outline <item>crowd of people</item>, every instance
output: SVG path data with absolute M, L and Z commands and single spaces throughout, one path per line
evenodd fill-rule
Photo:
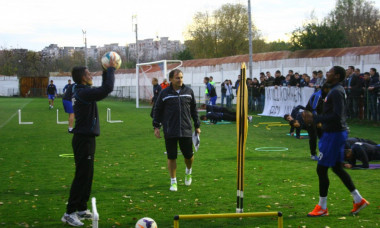
M 362 73 L 360 69 L 350 66 L 346 70 L 346 79 L 341 83 L 345 90 L 347 98 L 347 117 L 351 119 L 366 119 L 375 121 L 380 120 L 380 87 L 379 74 L 376 68 L 371 68 L 369 72 Z M 268 70 L 266 73 L 261 72 L 259 78 L 247 78 L 248 93 L 249 99 L 249 109 L 252 111 L 262 112 L 265 105 L 265 88 L 272 86 L 278 87 L 285 86 L 306 87 L 313 88 L 317 91 L 320 91 L 326 80 L 323 70 L 313 71 L 311 77 L 306 73 L 301 74 L 292 70 L 289 70 L 287 75 L 283 76 L 280 70 L 276 70 L 274 78 Z M 240 74 L 237 80 L 234 84 L 231 80 L 226 79 L 221 84 L 221 106 L 232 107 L 232 100 L 233 100 L 240 83 Z M 212 83 L 212 77 L 208 78 L 209 79 Z

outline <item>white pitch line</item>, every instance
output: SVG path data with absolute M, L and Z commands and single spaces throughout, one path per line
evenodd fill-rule
M 18 108 L 17 110 L 10 118 L 0 125 L 0 129 L 10 122 L 14 116 L 18 114 Z M 33 101 L 33 99 L 28 102 L 22 105 L 19 109 L 21 109 L 21 110 L 28 104 L 32 101 Z

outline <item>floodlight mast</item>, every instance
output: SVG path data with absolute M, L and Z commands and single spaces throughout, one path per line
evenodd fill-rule
M 87 68 L 87 43 L 86 30 L 82 29 L 83 36 L 85 47 L 84 51 L 85 57 L 85 65 Z
M 136 83 L 138 84 L 138 78 L 139 66 L 138 68 L 139 60 L 139 52 L 138 35 L 138 29 L 137 20 L 137 16 L 136 14 L 132 16 L 132 25 L 134 22 L 135 27 L 136 45 Z M 136 106 L 138 109 L 139 105 L 139 88 L 137 85 L 136 90 Z
M 252 28 L 251 11 L 251 2 L 252 1 L 248 0 L 248 11 L 249 29 L 249 65 L 248 63 L 249 71 L 249 77 L 252 78 L 252 67 L 253 63 L 252 50 Z

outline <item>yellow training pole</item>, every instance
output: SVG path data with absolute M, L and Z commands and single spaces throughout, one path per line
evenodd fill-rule
M 246 68 L 245 63 L 241 63 L 241 76 L 237 93 L 236 119 L 237 139 L 237 202 L 236 213 L 243 213 L 244 184 L 244 174 L 245 152 L 245 148 L 248 129 L 248 91 L 246 81 Z

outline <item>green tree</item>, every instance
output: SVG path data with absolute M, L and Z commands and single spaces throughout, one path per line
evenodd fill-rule
M 225 4 L 211 14 L 198 12 L 194 17 L 192 25 L 189 28 L 187 32 L 188 38 L 185 42 L 186 45 L 195 58 L 210 58 L 244 54 L 248 53 L 248 14 L 246 6 L 239 4 Z M 258 38 L 257 29 L 253 26 L 252 30 L 253 32 L 253 39 Z
M 188 34 L 190 38 L 186 43 L 187 47 L 189 48 L 196 58 L 205 58 L 216 57 L 218 56 L 217 47 L 217 40 L 216 25 L 214 22 L 214 17 L 210 16 L 208 12 L 204 13 L 198 12 L 193 19 L 193 24 L 189 27 Z
M 346 37 L 346 32 L 337 26 L 335 25 L 330 26 L 325 22 L 319 24 L 317 23 L 309 23 L 302 27 L 297 29 L 292 32 L 291 40 L 292 50 L 303 49 L 314 49 L 333 48 L 347 47 L 349 44 Z
M 188 49 L 190 48 L 187 48 L 183 50 L 174 54 L 173 57 L 174 59 L 183 60 L 189 60 L 193 59 L 193 56 L 190 50 Z
M 218 51 L 221 56 L 230 56 L 242 54 L 247 54 L 249 46 L 248 35 L 248 28 L 249 28 L 247 7 L 241 4 L 226 4 L 221 6 L 221 8 L 215 11 L 214 14 L 218 38 Z M 256 28 L 252 26 L 253 35 L 253 39 L 258 37 Z
M 365 0 L 337 0 L 335 9 L 330 12 L 330 14 L 325 18 L 329 26 L 335 26 L 345 31 L 347 35 L 347 38 L 351 46 L 357 46 L 378 45 L 380 42 L 380 14 L 379 9 L 376 8 L 372 2 Z
M 8 75 L 8 76 L 17 74 L 17 67 L 14 55 L 12 51 L 7 50 L 3 50 L 1 51 L 0 52 L 0 74 L 3 75 Z

